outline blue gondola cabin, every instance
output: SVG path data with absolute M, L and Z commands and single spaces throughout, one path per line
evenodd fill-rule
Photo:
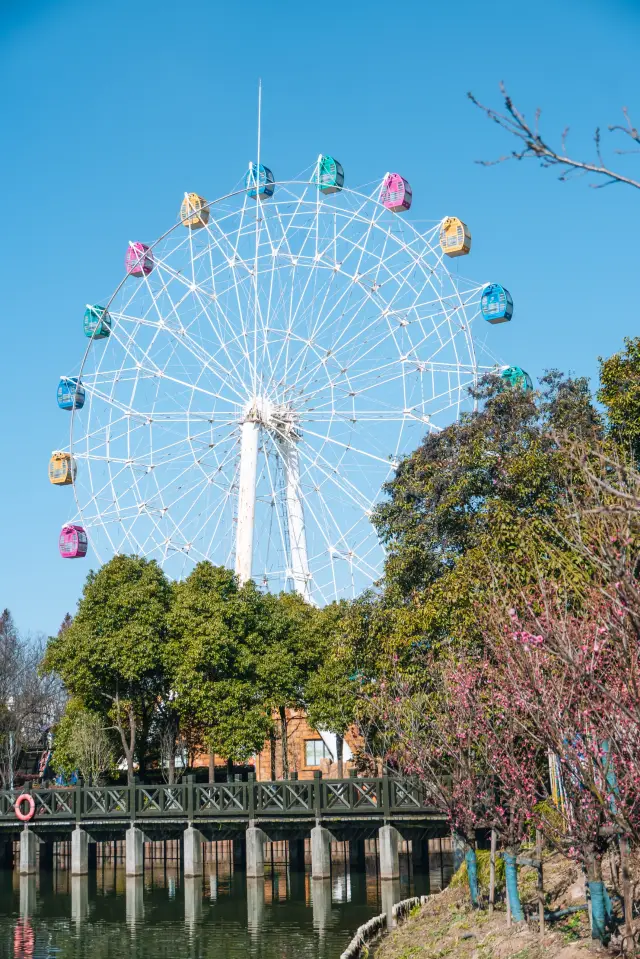
M 85 392 L 84 388 L 77 377 L 67 377 L 63 376 L 60 380 L 57 391 L 57 402 L 60 409 L 67 410 L 81 409 L 85 401 Z
M 533 388 L 532 381 L 528 373 L 519 367 L 515 366 L 512 366 L 503 368 L 500 375 L 502 380 L 510 387 L 517 387 L 530 392 Z
M 111 317 L 104 307 L 97 305 L 87 305 L 84 315 L 84 332 L 86 337 L 96 339 L 102 339 L 110 336 L 111 326 Z
M 323 155 L 319 155 L 315 178 L 315 182 L 320 192 L 326 195 L 338 192 L 343 188 L 344 182 L 344 171 L 342 165 L 331 156 Z
M 259 165 L 251 162 L 247 173 L 245 177 L 245 187 L 250 198 L 263 200 L 269 198 L 274 195 L 275 187 L 275 181 L 271 170 L 263 165 Z
M 509 291 L 505 288 L 498 284 L 489 284 L 482 290 L 481 299 L 481 312 L 484 319 L 491 324 L 497 324 L 510 321 L 513 314 L 513 301 Z

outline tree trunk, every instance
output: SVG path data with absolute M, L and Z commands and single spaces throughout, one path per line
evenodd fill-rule
M 234 776 L 234 761 L 230 756 L 227 760 L 227 782 L 233 782 Z
M 625 930 L 625 935 L 627 938 L 627 948 L 630 949 L 633 942 L 633 919 L 632 915 L 633 899 L 633 894 L 630 869 L 629 866 L 629 841 L 627 837 L 622 836 L 619 841 L 621 873 L 621 880 L 624 908 Z
M 591 904 L 591 935 L 593 940 L 598 940 L 605 945 L 608 939 L 606 928 L 606 908 L 604 890 L 604 884 L 602 878 L 602 859 L 596 850 L 587 857 L 587 875 Z
M 168 785 L 175 785 L 175 770 L 176 766 L 175 761 L 176 758 L 175 753 L 175 745 L 170 751 L 168 758 Z
M 281 729 L 282 759 L 282 779 L 289 779 L 288 743 L 287 726 L 286 707 L 281 706 L 279 710 L 280 715 Z
M 337 774 L 338 778 L 342 779 L 344 774 L 343 763 L 343 750 L 344 740 L 342 735 L 336 734 Z
M 270 771 L 271 781 L 276 781 L 276 755 L 277 743 L 275 729 L 272 728 L 269 735 L 270 743 Z
M 211 785 L 215 782 L 215 756 L 214 752 L 210 749 L 208 761 L 208 780 Z

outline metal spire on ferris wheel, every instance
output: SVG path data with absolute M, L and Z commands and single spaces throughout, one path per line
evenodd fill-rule
M 151 245 L 131 240 L 126 250 L 124 278 L 104 306 L 88 305 L 83 319 L 87 346 L 77 375 L 61 377 L 57 405 L 71 412 L 69 448 L 53 452 L 48 473 L 52 484 L 73 486 L 78 511 L 60 532 L 60 554 L 66 558 L 85 556 L 89 543 L 101 562 L 123 550 L 156 559 L 172 576 L 180 576 L 201 559 L 234 566 L 242 583 L 254 577 L 270 589 L 293 589 L 316 604 L 358 592 L 380 576 L 383 553 L 370 520 L 384 483 L 427 431 L 439 431 L 473 403 L 467 392 L 485 371 L 501 372 L 505 386 L 531 389 L 531 380 L 521 368 L 479 363 L 471 325 L 479 317 L 494 325 L 512 319 L 511 294 L 499 284 L 479 284 L 448 271 L 447 260 L 471 252 L 471 231 L 458 217 L 446 217 L 420 233 L 405 217 L 416 198 L 406 178 L 390 172 L 369 192 L 346 188 L 344 169 L 334 157 L 322 154 L 301 178 L 277 181 L 262 159 L 260 82 L 256 162 L 250 162 L 243 186 L 211 202 L 196 193 L 185 193 L 177 223 Z

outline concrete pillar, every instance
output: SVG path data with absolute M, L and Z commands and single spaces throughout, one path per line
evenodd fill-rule
M 54 862 L 54 843 L 50 841 L 41 841 L 38 848 L 39 858 L 39 865 L 41 870 L 52 871 Z
M 264 878 L 264 843 L 267 838 L 263 830 L 255 826 L 249 826 L 246 831 L 246 865 L 248 878 Z
M 202 845 L 204 841 L 204 837 L 200 831 L 192 826 L 189 826 L 185 831 L 182 838 L 184 853 L 184 873 L 185 877 L 201 877 L 203 873 L 203 868 Z
M 89 912 L 89 881 L 87 875 L 80 875 L 76 874 L 71 876 L 71 917 L 74 922 L 79 923 L 87 919 Z
M 247 876 L 247 920 L 250 937 L 253 942 L 260 940 L 264 921 L 265 901 L 265 881 L 264 876 L 258 877 L 251 877 Z
M 34 873 L 29 874 L 20 874 L 20 917 L 30 917 L 35 915 L 37 894 L 36 889 L 36 877 Z
M 13 840 L 0 840 L 0 868 L 13 869 L 14 865 L 14 857 Z
M 288 841 L 289 866 L 292 871 L 304 871 L 305 867 L 305 842 L 304 838 L 295 838 Z
M 349 862 L 351 871 L 361 871 L 365 869 L 365 839 L 354 839 L 349 841 Z
M 234 837 L 233 842 L 233 854 L 234 870 L 244 870 L 246 867 L 246 837 L 244 833 Z
M 144 881 L 141 873 L 137 875 L 126 875 L 125 881 L 126 885 L 126 898 L 125 911 L 127 924 L 131 927 L 135 927 L 144 917 Z M 128 841 L 128 833 L 136 827 L 131 827 L 127 832 L 127 839 Z M 127 841 L 127 853 L 129 846 L 129 842 Z
M 36 854 L 38 841 L 36 835 L 28 827 L 24 827 L 20 835 L 20 858 L 19 869 L 20 875 L 28 875 L 35 874 L 37 869 Z
M 318 824 L 311 831 L 311 853 L 312 875 L 312 879 L 329 879 L 331 876 L 331 844 L 332 836 L 328 829 Z
M 331 920 L 331 908 L 332 904 L 331 887 L 331 880 L 328 878 L 312 878 L 311 889 L 313 924 L 315 930 L 322 934 L 330 926 Z
M 125 873 L 127 877 L 137 877 L 143 875 L 144 867 L 144 835 L 140 829 L 133 825 L 126 830 L 126 842 L 125 857 L 126 869 Z
M 399 834 L 396 828 L 391 825 L 387 824 L 379 828 L 379 836 L 380 878 L 383 880 L 396 880 L 400 877 L 398 846 Z
M 203 882 L 201 875 L 195 876 L 189 876 L 185 874 L 184 883 L 184 898 L 185 920 L 186 924 L 190 927 L 194 927 L 200 919 L 202 914 Z M 187 860 L 187 855 L 185 850 L 185 864 Z
M 88 875 L 88 835 L 85 830 L 78 826 L 72 831 L 71 846 L 71 872 L 72 876 L 81 876 Z
M 401 900 L 400 882 L 398 878 L 393 880 L 381 883 L 381 906 L 382 910 L 386 915 L 387 929 L 391 930 L 396 924 L 393 919 L 392 912 L 392 907 Z

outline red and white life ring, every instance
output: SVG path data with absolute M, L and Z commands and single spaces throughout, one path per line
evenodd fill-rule
M 16 800 L 14 804 L 14 810 L 17 818 L 24 822 L 31 820 L 35 813 L 35 802 L 33 796 L 28 793 L 22 793 Z M 21 806 L 23 802 L 27 802 L 29 807 L 26 813 L 22 811 Z

